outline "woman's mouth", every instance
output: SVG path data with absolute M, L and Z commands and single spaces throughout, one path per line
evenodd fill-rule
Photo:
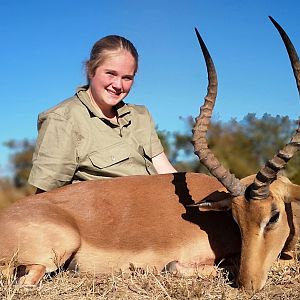
M 122 92 L 120 91 L 115 91 L 107 89 L 106 92 L 107 90 L 108 94 L 112 95 L 110 96 L 115 96 L 116 97 L 120 96 Z

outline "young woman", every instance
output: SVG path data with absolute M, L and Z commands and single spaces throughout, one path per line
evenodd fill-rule
M 37 188 L 37 192 L 46 191 L 74 182 L 112 177 L 132 175 L 139 175 L 176 172 L 165 155 L 163 148 L 155 130 L 155 126 L 147 109 L 143 106 L 128 104 L 122 102 L 130 91 L 138 68 L 138 54 L 132 43 L 123 37 L 112 35 L 103 38 L 96 42 L 91 51 L 90 58 L 86 63 L 86 70 L 88 85 L 79 88 L 75 95 L 47 111 L 38 115 L 38 135 L 35 152 L 33 158 L 33 165 L 28 182 Z

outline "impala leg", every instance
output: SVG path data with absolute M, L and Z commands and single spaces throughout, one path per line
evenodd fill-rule
M 281 268 L 285 267 L 289 267 L 293 265 L 294 265 L 297 260 L 296 254 L 295 251 L 282 251 L 278 259 L 275 261 L 273 265 Z
M 34 286 L 36 286 L 40 281 L 42 279 L 46 272 L 46 267 L 42 265 L 29 265 L 25 266 L 19 266 L 17 270 L 18 284 L 23 287 Z
M 280 254 L 279 259 L 282 261 L 291 261 L 295 259 L 296 259 L 296 254 L 294 250 L 289 250 L 291 251 L 282 251 Z
M 174 274 L 179 274 L 185 276 L 192 276 L 198 274 L 196 275 L 210 276 L 208 275 L 216 276 L 217 274 L 217 269 L 215 266 L 209 265 L 200 264 L 194 265 L 182 263 L 178 261 L 172 261 L 166 265 L 162 271 L 162 272 L 166 272 Z

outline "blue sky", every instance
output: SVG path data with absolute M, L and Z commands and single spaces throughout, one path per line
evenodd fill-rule
M 0 0 L 0 31 L 1 37 L 0 74 L 1 100 L 0 135 L 0 175 L 7 172 L 8 151 L 2 146 L 3 142 L 12 139 L 35 138 L 37 134 L 36 121 L 38 113 L 74 94 L 76 87 L 85 83 L 83 63 L 88 57 L 90 49 L 95 41 L 108 34 L 117 34 L 125 36 L 134 43 L 140 53 L 140 63 L 134 86 L 126 101 L 147 106 L 159 128 L 171 131 L 185 129 L 179 116 L 197 115 L 206 92 L 207 78 L 204 63 L 194 32 L 195 26 L 199 29 L 213 57 L 219 77 L 219 92 L 214 114 L 214 118 L 226 121 L 233 117 L 239 120 L 249 112 L 253 112 L 260 116 L 265 112 L 275 115 L 287 115 L 295 120 L 300 114 L 300 103 L 289 62 L 285 50 L 277 32 L 269 20 L 268 15 L 272 16 L 285 28 L 296 48 L 300 49 L 300 0 L 209 1 L 195 0 L 178 1 L 154 0 L 150 1 L 136 0 L 116 0 L 112 1 L 92 0 L 53 0 L 49 1 L 31 0 Z

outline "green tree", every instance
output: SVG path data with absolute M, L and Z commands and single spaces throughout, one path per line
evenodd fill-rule
M 32 165 L 32 154 L 33 156 L 35 142 L 25 139 L 20 141 L 15 140 L 11 140 L 4 143 L 4 145 L 10 149 L 12 153 L 10 156 L 10 162 L 12 167 L 14 184 L 18 188 L 29 188 L 28 182 L 27 182 Z
M 257 118 L 255 114 L 247 114 L 240 123 L 233 119 L 225 123 L 218 121 L 212 121 L 207 133 L 208 144 L 210 148 L 221 163 L 239 178 L 241 178 L 251 174 L 255 174 L 265 163 L 270 158 L 289 141 L 296 127 L 296 121 L 292 120 L 285 116 L 279 116 L 273 117 L 266 113 L 261 119 Z M 171 137 L 172 144 L 170 147 L 173 151 L 172 155 L 173 163 L 178 170 L 186 171 L 207 172 L 205 168 L 200 164 L 198 159 L 193 153 L 193 148 L 191 144 L 191 130 L 194 124 L 193 118 L 189 117 L 183 119 L 187 128 L 185 133 L 174 132 Z M 288 164 L 286 170 L 287 175 L 294 183 L 300 183 L 300 172 L 299 168 L 300 156 L 298 152 Z
M 221 163 L 239 178 L 256 173 L 265 163 L 270 158 L 289 141 L 297 126 L 297 122 L 286 117 L 279 116 L 273 117 L 266 113 L 261 119 L 257 118 L 255 114 L 247 114 L 240 123 L 233 119 L 225 123 L 213 120 L 207 132 L 208 143 L 210 148 Z M 165 151 L 171 162 L 178 171 L 191 171 L 208 173 L 205 167 L 200 163 L 198 158 L 194 153 L 193 145 L 191 144 L 192 134 L 191 134 L 194 121 L 192 117 L 181 118 L 186 127 L 185 132 L 179 132 L 157 131 L 164 147 Z M 29 188 L 27 181 L 32 165 L 32 156 L 34 149 L 35 142 L 25 139 L 20 141 L 14 140 L 7 141 L 5 144 L 11 151 L 10 160 L 12 167 L 14 183 L 16 187 Z M 294 182 L 300 184 L 300 153 L 297 153 L 288 164 L 286 170 L 287 176 Z

